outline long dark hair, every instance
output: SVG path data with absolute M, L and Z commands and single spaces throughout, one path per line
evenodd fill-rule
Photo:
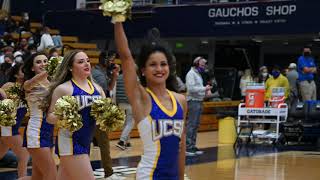
M 23 63 L 16 63 L 15 65 L 11 67 L 8 73 L 8 78 L 9 76 L 8 82 L 16 82 L 17 79 L 16 76 L 19 72 L 20 69 L 23 65 Z
M 139 57 L 138 55 L 137 64 L 139 69 L 145 68 L 146 64 L 150 56 L 154 53 L 159 52 L 164 54 L 167 60 L 169 67 L 169 75 L 166 81 L 166 88 L 172 91 L 176 91 L 177 93 L 176 83 L 177 85 L 176 77 L 175 77 L 173 69 L 174 65 L 173 59 L 173 55 L 168 46 L 164 41 L 160 40 L 160 35 L 157 29 L 154 28 L 149 31 L 145 41 L 141 47 Z M 146 87 L 146 80 L 141 71 L 138 71 L 138 75 L 140 79 L 140 82 L 142 86 Z
M 22 71 L 24 74 L 24 78 L 25 80 L 29 80 L 35 76 L 35 72 L 33 71 L 32 70 L 33 65 L 35 57 L 40 56 L 38 55 L 43 55 L 47 57 L 48 56 L 44 53 L 42 52 L 38 52 L 34 54 L 33 54 L 27 58 L 23 66 Z

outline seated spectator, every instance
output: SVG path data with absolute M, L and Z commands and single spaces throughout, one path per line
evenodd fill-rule
M 38 53 L 39 52 L 46 50 L 48 48 L 54 47 L 53 39 L 52 38 L 49 32 L 49 28 L 48 27 L 44 27 L 43 30 L 40 42 L 40 44 L 37 49 Z
M 14 61 L 14 56 L 12 54 L 8 54 L 4 56 L 4 63 L 8 63 L 8 64 L 12 65 Z
M 12 55 L 14 56 L 14 60 L 13 65 L 15 65 L 17 63 L 23 63 L 23 53 L 21 51 L 17 51 Z
M 55 47 L 59 48 L 63 46 L 62 39 L 61 35 L 57 34 L 58 35 L 54 35 L 52 36 L 53 42 Z
M 2 51 L 3 52 L 1 56 L 0 54 L 0 64 L 4 63 L 4 59 L 5 55 L 7 55 L 11 54 L 12 56 L 14 49 L 12 47 L 8 46 L 7 46 L 3 48 Z

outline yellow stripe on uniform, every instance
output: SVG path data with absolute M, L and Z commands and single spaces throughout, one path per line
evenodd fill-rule
M 157 151 L 153 165 L 150 175 L 150 180 L 154 179 L 153 178 L 153 175 L 158 163 L 159 158 L 161 150 L 160 140 L 157 140 L 155 143 L 157 147 Z M 151 125 L 152 122 L 152 119 L 149 115 L 148 118 L 149 121 Z
M 163 106 L 155 94 L 148 88 L 146 88 L 146 90 L 152 97 L 155 101 L 156 103 L 164 113 L 171 117 L 172 117 L 176 114 L 177 110 L 177 103 L 175 98 L 172 93 L 168 89 L 167 91 L 169 95 L 172 102 L 173 107 L 172 110 L 169 110 Z

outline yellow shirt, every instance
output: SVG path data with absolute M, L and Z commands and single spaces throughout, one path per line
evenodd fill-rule
M 265 100 L 269 100 L 271 97 L 272 93 L 272 89 L 276 87 L 284 87 L 285 89 L 285 98 L 287 98 L 290 92 L 290 88 L 289 83 L 287 77 L 286 77 L 281 74 L 280 74 L 278 78 L 274 79 L 272 76 L 267 79 L 265 86 L 266 87 Z

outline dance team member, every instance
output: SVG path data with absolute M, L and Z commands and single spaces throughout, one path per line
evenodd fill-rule
M 75 96 L 80 106 L 79 112 L 82 118 L 83 125 L 79 130 L 72 133 L 68 130 L 64 129 L 59 129 L 57 142 L 56 145 L 56 151 L 60 158 L 60 162 L 57 179 L 62 180 L 68 179 L 69 180 L 95 180 L 90 162 L 89 152 L 90 154 L 90 144 L 94 135 L 95 121 L 90 115 L 91 107 L 93 101 L 105 96 L 102 88 L 95 83 L 92 82 L 90 61 L 86 53 L 79 51 L 71 51 L 65 55 L 61 65 L 58 69 L 53 81 L 50 87 L 48 101 L 50 105 L 48 113 L 48 121 L 54 125 L 58 119 L 54 114 L 54 109 L 56 101 L 63 96 Z
M 29 158 L 29 154 L 26 148 L 22 147 L 23 143 L 23 140 L 20 134 L 19 135 L 19 130 L 21 123 L 25 116 L 27 112 L 27 106 L 22 100 L 20 96 L 19 104 L 17 108 L 16 120 L 16 124 L 13 126 L 8 127 L 2 126 L 1 127 L 1 136 L 0 140 L 2 144 L 0 147 L 0 160 L 5 154 L 9 148 L 14 152 L 17 157 L 18 163 L 17 170 L 18 168 L 18 177 L 20 178 L 26 176 L 27 176 L 27 166 Z M 15 85 L 16 82 L 22 89 L 22 85 L 24 81 L 24 75 L 22 72 L 22 63 L 16 63 L 10 70 L 8 75 L 9 79 L 9 82 L 8 82 L 2 86 L 2 89 L 6 90 Z
M 134 60 L 129 49 L 128 42 L 122 24 L 117 22 L 114 26 L 114 30 L 115 40 L 122 64 L 126 92 L 129 102 L 132 107 L 134 119 L 137 123 L 140 136 L 143 142 L 144 151 L 137 169 L 136 178 L 138 180 L 156 179 L 176 180 L 184 178 L 185 150 L 185 133 L 184 126 L 186 107 L 186 101 L 184 96 L 168 90 L 175 85 L 173 83 L 175 78 L 169 69 L 172 62 L 172 56 L 167 49 L 157 43 L 151 42 L 142 47 L 138 61 L 138 66 L 141 74 L 140 79 L 140 84 L 137 80 L 137 75 Z
M 23 146 L 27 148 L 32 158 L 32 179 L 55 180 L 57 171 L 55 163 L 53 158 L 51 149 L 53 146 L 53 124 L 47 124 L 46 113 L 41 110 L 40 106 L 44 105 L 43 104 L 44 94 L 48 91 L 49 83 L 48 79 L 48 74 L 45 70 L 48 60 L 46 55 L 42 53 L 35 53 L 28 58 L 25 62 L 23 69 L 24 77 L 25 81 L 23 85 L 28 106 L 30 113 L 30 118 L 26 127 L 25 132 Z

